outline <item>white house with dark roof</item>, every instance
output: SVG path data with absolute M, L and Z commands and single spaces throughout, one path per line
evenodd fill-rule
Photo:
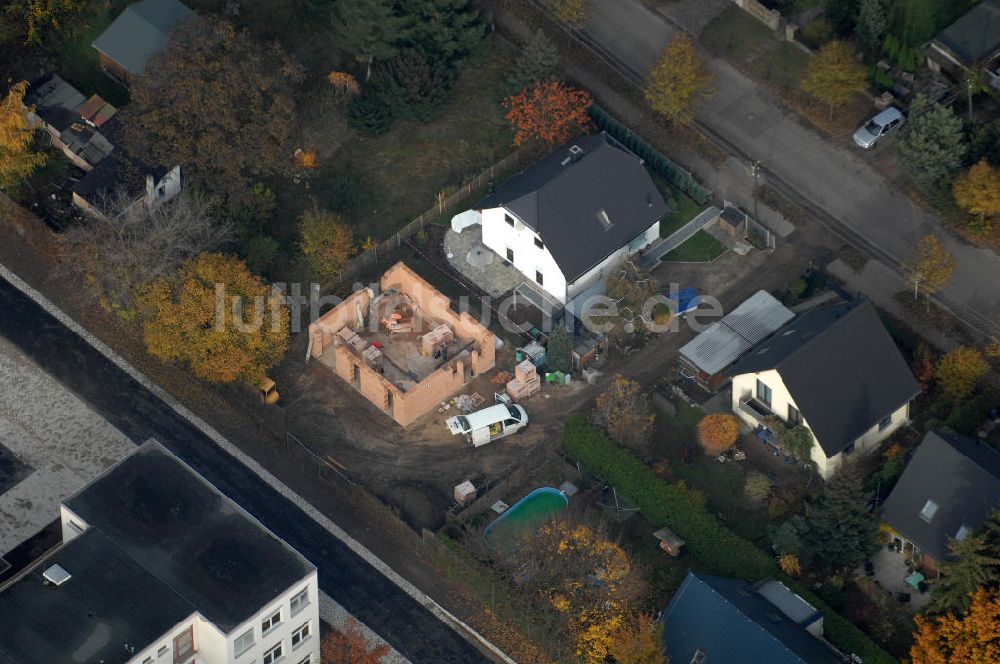
M 61 504 L 62 544 L 0 592 L 0 664 L 81 664 L 320 664 L 317 568 L 158 443 L 149 441 Z
M 948 545 L 951 540 L 961 540 L 975 532 L 993 509 L 1000 509 L 1000 453 L 981 442 L 952 432 L 927 432 L 882 508 L 881 518 L 891 529 L 893 538 L 910 550 L 926 574 L 936 575 L 938 562 L 949 555 Z
M 919 388 L 910 370 L 870 302 L 860 300 L 808 311 L 779 329 L 736 362 L 728 372 L 732 377 L 731 409 L 745 422 L 765 437 L 768 433 L 763 421 L 773 414 L 791 425 L 802 424 L 813 434 L 814 442 L 810 456 L 822 478 L 829 478 L 848 456 L 873 449 L 909 420 L 909 404 L 919 393 Z
M 609 275 L 612 268 L 659 238 L 659 221 L 670 211 L 638 156 L 603 133 L 578 138 L 560 147 L 530 168 L 508 180 L 480 202 L 483 243 L 563 305 Z

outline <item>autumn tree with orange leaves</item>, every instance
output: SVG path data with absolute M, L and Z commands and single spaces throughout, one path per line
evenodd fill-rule
M 557 81 L 548 81 L 525 88 L 504 101 L 504 106 L 507 111 L 506 118 L 514 130 L 514 146 L 520 146 L 536 140 L 553 147 L 565 142 L 577 134 L 585 132 L 590 127 L 590 120 L 587 112 L 592 103 L 592 97 L 585 91 L 574 88 Z
M 12 85 L 7 94 L 0 101 L 0 188 L 13 186 L 28 176 L 45 162 L 45 155 L 33 150 L 34 132 L 27 122 L 22 104 L 27 88 L 27 83 L 22 81 Z
M 910 652 L 913 664 L 984 664 L 988 662 L 1000 662 L 1000 589 L 979 588 L 974 595 L 968 612 L 960 616 L 950 612 L 933 618 L 922 616 L 915 617 L 917 628 Z
M 648 614 L 641 613 L 633 620 L 610 634 L 608 645 L 608 653 L 612 661 L 616 664 L 668 664 L 669 660 L 666 653 L 665 646 L 662 636 L 663 629 L 662 625 L 655 622 Z
M 342 631 L 333 630 L 324 637 L 320 647 L 322 664 L 382 664 L 385 657 L 391 652 L 389 646 L 384 644 L 374 647 L 369 644 L 361 630 L 360 625 L 353 617 L 349 617 Z
M 148 351 L 158 359 L 187 365 L 198 378 L 211 382 L 224 383 L 243 382 L 254 386 L 265 378 L 267 370 L 281 360 L 288 347 L 290 314 L 281 296 L 250 271 L 241 259 L 218 253 L 204 253 L 188 261 L 171 277 L 156 280 L 140 290 L 135 302 L 143 327 L 144 338 Z
M 736 417 L 728 414 L 720 413 L 715 413 L 704 416 L 698 423 L 698 440 L 708 454 L 717 455 L 733 447 L 739 438 L 739 424 Z

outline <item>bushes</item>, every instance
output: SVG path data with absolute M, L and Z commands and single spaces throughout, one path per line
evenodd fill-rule
M 567 454 L 587 467 L 603 480 L 625 493 L 655 526 L 667 526 L 685 540 L 685 548 L 706 567 L 709 573 L 738 578 L 753 582 L 768 577 L 776 577 L 824 613 L 825 638 L 843 651 L 858 654 L 868 664 L 888 664 L 896 662 L 892 657 L 869 639 L 847 619 L 835 613 L 802 584 L 782 574 L 774 559 L 724 525 L 719 519 L 691 500 L 686 490 L 661 479 L 634 455 L 610 442 L 599 428 L 589 425 L 581 415 L 572 415 L 567 421 L 564 433 L 564 445 Z

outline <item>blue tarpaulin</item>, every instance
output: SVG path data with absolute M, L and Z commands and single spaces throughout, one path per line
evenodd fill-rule
M 686 288 L 677 292 L 676 296 L 669 294 L 667 296 L 671 303 L 675 315 L 681 315 L 689 311 L 695 309 L 699 305 L 700 299 L 694 288 Z

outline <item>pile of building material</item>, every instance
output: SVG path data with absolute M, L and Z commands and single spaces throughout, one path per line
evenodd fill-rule
M 359 336 L 356 332 L 346 327 L 339 329 L 336 336 L 339 342 L 353 349 L 357 353 L 362 354 L 368 345 L 366 341 Z
M 382 366 L 382 359 L 383 355 L 380 349 L 376 345 L 371 345 L 363 351 L 362 356 L 368 363 L 372 367 L 377 370 L 380 370 Z
M 425 356 L 430 356 L 446 348 L 454 339 L 454 335 L 451 329 L 447 325 L 439 324 L 432 330 L 421 337 L 421 353 Z
M 514 400 L 522 400 L 535 394 L 541 390 L 541 381 L 536 368 L 531 359 L 526 359 L 515 365 L 515 377 L 506 384 L 506 393 Z

